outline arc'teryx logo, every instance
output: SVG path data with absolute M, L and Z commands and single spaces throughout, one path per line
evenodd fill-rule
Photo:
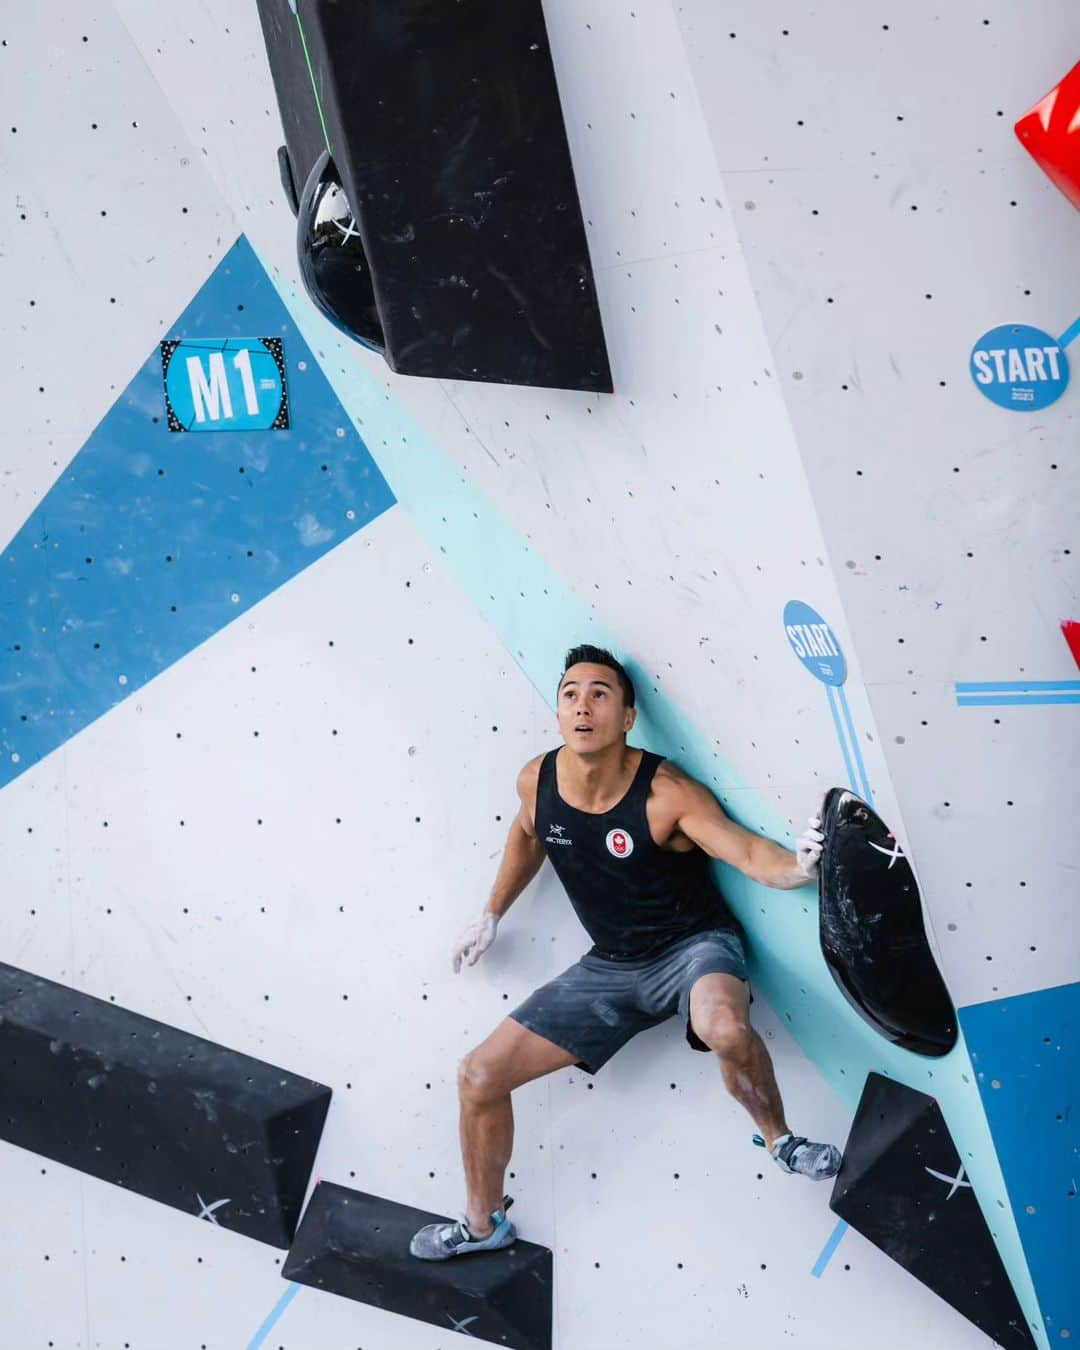
M 561 837 L 565 827 L 561 825 L 555 825 L 549 825 L 549 833 L 546 838 L 545 842 L 558 845 L 572 845 L 572 839 L 565 838 Z

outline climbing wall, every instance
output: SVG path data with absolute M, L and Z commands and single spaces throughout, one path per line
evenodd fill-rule
M 952 1255 L 970 1274 L 974 1225 L 1040 1347 L 1080 1334 L 1059 1256 L 1075 1240 L 1076 891 L 1071 847 L 1080 672 L 1060 624 L 1077 618 L 1077 389 L 1040 411 L 1000 407 L 975 386 L 968 360 L 983 333 L 1021 323 L 1064 338 L 1080 311 L 1080 218 L 1013 138 L 1011 124 L 1064 75 L 1080 36 L 1064 2 L 1019 17 L 1004 5 L 852 14 L 838 3 L 776 18 L 747 6 L 551 0 L 544 7 L 615 394 L 399 377 L 317 315 L 298 284 L 293 221 L 278 181 L 279 111 L 255 4 L 182 9 L 90 0 L 74 21 L 28 10 L 3 21 L 5 398 L 0 746 L 6 888 L 0 961 L 114 1008 L 117 1026 L 163 1025 L 216 1063 L 246 1056 L 334 1096 L 306 1175 L 311 1214 L 348 1189 L 438 1214 L 460 1209 L 456 1063 L 519 1000 L 588 945 L 548 868 L 517 903 L 484 961 L 453 977 L 447 947 L 484 903 L 513 812 L 520 764 L 558 741 L 551 707 L 565 649 L 580 640 L 609 644 L 628 661 L 643 709 L 631 741 L 672 756 L 749 827 L 789 843 L 828 787 L 847 787 L 876 810 L 916 872 L 930 943 L 959 1016 L 955 1048 L 933 1059 L 888 1042 L 841 994 L 822 956 L 814 891 L 772 892 L 725 870 L 719 879 L 751 936 L 756 1022 L 772 1051 L 792 1126 L 868 1159 L 841 1199 L 767 1165 L 710 1057 L 690 1054 L 674 1021 L 638 1038 L 593 1080 L 571 1070 L 518 1091 L 511 1191 L 522 1237 L 553 1254 L 552 1342 L 559 1350 L 734 1340 L 753 1345 L 980 1347 L 987 1333 L 909 1271 L 868 1222 L 901 1171 L 864 1122 L 870 1101 L 911 1123 L 921 1187 L 903 1230 L 921 1250 L 926 1214 L 970 1204 Z M 3 1242 L 8 1333 L 20 1345 L 431 1349 L 485 1328 L 462 1315 L 426 1319 L 311 1286 L 301 1260 L 232 1221 L 227 1186 L 163 1198 L 7 1127 L 0 1158 L 12 1223 Z M 122 1118 L 153 1123 L 116 1160 L 139 1162 L 173 1117 L 151 1112 L 156 1076 L 91 1065 L 61 997 L 6 1009 L 8 1063 L 71 1063 L 91 1121 L 104 1088 Z M 198 360 L 210 340 L 232 362 L 254 352 L 274 416 L 240 430 L 171 431 L 166 360 Z M 216 1090 L 247 1126 L 274 1116 L 242 1101 L 238 1073 Z M 33 1109 L 25 1075 L 8 1074 L 5 1115 Z

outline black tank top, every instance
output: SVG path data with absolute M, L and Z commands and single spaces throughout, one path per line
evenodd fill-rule
M 712 878 L 707 855 L 698 847 L 679 853 L 663 850 L 653 841 L 645 814 L 652 777 L 664 757 L 644 750 L 636 775 L 626 795 L 606 813 L 587 813 L 568 805 L 558 793 L 555 765 L 556 749 L 544 755 L 538 781 L 535 828 L 581 922 L 595 944 L 589 954 L 616 960 L 637 960 L 655 955 L 685 936 L 713 927 L 739 927 Z

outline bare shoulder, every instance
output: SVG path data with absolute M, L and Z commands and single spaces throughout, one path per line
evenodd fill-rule
M 653 781 L 655 790 L 664 802 L 674 805 L 684 805 L 698 798 L 703 794 L 713 795 L 705 785 L 688 774 L 677 763 L 666 758 L 657 768 Z
M 546 754 L 542 753 L 526 762 L 518 774 L 517 781 L 517 791 L 522 800 L 534 801 L 539 777 L 540 767 Z
M 676 762 L 670 759 L 664 759 L 658 766 L 653 780 L 661 790 L 672 792 L 684 791 L 689 788 L 702 786 L 682 769 Z

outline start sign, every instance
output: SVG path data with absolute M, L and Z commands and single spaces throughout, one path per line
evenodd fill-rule
M 847 670 L 845 657 L 828 623 L 811 607 L 800 601 L 792 600 L 785 607 L 783 618 L 785 633 L 792 649 L 809 673 L 823 683 L 837 687 L 842 686 L 846 680 Z
M 1065 391 L 1069 378 L 1069 368 L 1064 349 L 1068 335 L 1059 340 L 1036 328 L 1025 325 L 1002 325 L 991 330 L 978 340 L 971 353 L 970 368 L 976 387 L 997 406 L 1024 411 L 1042 409 L 1055 402 Z

